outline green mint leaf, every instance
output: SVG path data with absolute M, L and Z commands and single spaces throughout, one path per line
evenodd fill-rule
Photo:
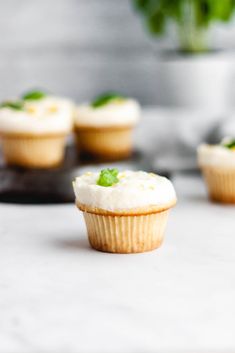
M 224 143 L 223 142 L 223 146 L 229 149 L 231 149 L 235 148 L 235 139 L 233 140 L 228 141 L 230 142 Z
M 24 100 L 39 100 L 46 97 L 46 93 L 42 92 L 43 91 L 33 90 L 35 91 L 30 91 L 23 95 L 22 98 Z
M 6 101 L 2 103 L 1 103 L 0 107 L 3 108 L 8 108 L 16 110 L 23 110 L 23 102 L 21 101 Z
M 118 169 L 114 168 L 115 169 L 105 169 L 101 170 L 99 177 L 97 181 L 97 185 L 104 186 L 104 187 L 108 187 L 113 185 L 117 183 L 119 180 L 117 177 L 118 173 L 119 173 Z
M 125 99 L 125 97 L 124 96 L 117 93 L 112 92 L 108 92 L 98 96 L 91 102 L 91 106 L 94 108 L 98 108 L 108 104 L 113 101 L 121 101 Z

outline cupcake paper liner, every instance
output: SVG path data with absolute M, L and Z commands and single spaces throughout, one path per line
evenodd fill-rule
M 94 249 L 106 252 L 119 253 L 137 253 L 149 251 L 158 248 L 162 243 L 167 221 L 169 210 L 165 210 L 161 212 L 140 215 L 111 215 L 97 214 L 86 212 L 83 213 L 87 228 L 88 236 L 90 244 Z
M 65 135 L 38 136 L 22 135 L 6 135 L 8 134 L 2 136 L 2 144 L 3 154 L 6 162 L 11 165 L 16 165 L 24 167 L 37 168 L 43 168 L 56 166 L 62 162 L 64 156 L 65 142 Z
M 224 169 L 220 168 L 212 167 L 202 167 L 202 171 L 207 185 L 210 199 L 217 202 L 226 203 L 230 203 L 235 204 L 235 170 Z
M 84 152 L 89 153 L 95 156 L 103 158 L 111 159 L 115 159 L 124 158 L 130 156 L 132 152 L 132 135 L 133 127 L 113 128 L 76 128 L 76 136 L 78 149 Z

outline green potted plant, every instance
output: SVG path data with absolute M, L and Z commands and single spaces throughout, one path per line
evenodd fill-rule
M 160 100 L 164 104 L 168 104 L 182 106 L 204 107 L 222 110 L 228 105 L 228 86 L 231 73 L 231 57 L 223 52 L 211 48 L 209 38 L 209 29 L 219 22 L 227 23 L 232 19 L 235 9 L 235 0 L 133 0 L 134 5 L 137 10 L 142 16 L 146 25 L 150 33 L 155 36 L 164 36 L 167 32 L 169 25 L 175 27 L 178 40 L 177 47 L 173 55 L 163 55 L 159 61 L 158 70 L 158 80 L 160 88 L 159 92 Z

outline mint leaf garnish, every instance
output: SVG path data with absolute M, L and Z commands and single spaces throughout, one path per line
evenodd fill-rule
M 118 169 L 114 168 L 115 169 L 105 169 L 101 170 L 99 177 L 97 181 L 97 185 L 104 186 L 104 187 L 108 187 L 113 185 L 117 183 L 119 180 L 117 177 L 118 173 L 119 173 Z
M 24 100 L 39 100 L 46 97 L 46 93 L 41 91 L 35 90 L 31 91 L 30 91 L 23 95 L 22 98 Z
M 2 103 L 1 103 L 0 107 L 3 108 L 8 108 L 16 110 L 23 110 L 23 102 L 21 101 L 6 101 Z
M 94 108 L 98 108 L 110 103 L 112 101 L 121 101 L 125 99 L 125 97 L 124 96 L 117 93 L 112 92 L 108 92 L 98 96 L 91 102 L 91 106 Z
M 231 140 L 229 142 L 225 143 L 223 143 L 223 146 L 229 149 L 231 149 L 235 148 L 235 139 Z

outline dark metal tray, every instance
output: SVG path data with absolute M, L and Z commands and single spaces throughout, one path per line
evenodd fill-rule
M 85 156 L 78 157 L 74 146 L 67 146 L 64 163 L 59 167 L 51 169 L 28 169 L 6 166 L 2 160 L 0 163 L 0 202 L 23 203 L 30 203 L 34 204 L 43 203 L 59 203 L 74 202 L 74 195 L 72 187 L 72 182 L 76 176 L 86 171 L 91 171 L 100 170 L 101 168 L 116 167 L 121 170 L 128 169 L 132 169 L 136 170 L 140 169 L 148 171 L 151 169 L 147 159 L 140 153 L 135 151 L 130 159 L 112 162 L 107 162 L 100 160 L 95 160 Z

